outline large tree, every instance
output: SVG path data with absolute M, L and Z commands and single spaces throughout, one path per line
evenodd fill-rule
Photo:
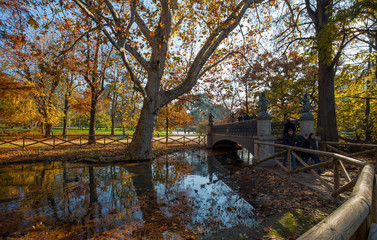
M 244 15 L 254 2 L 263 2 L 259 0 L 225 1 L 185 1 L 167 0 L 153 1 L 147 4 L 137 0 L 125 1 L 114 1 L 108 0 L 100 1 L 90 0 L 86 1 L 80 0 L 74 0 L 84 13 L 90 17 L 104 33 L 108 39 L 117 50 L 122 59 L 125 66 L 129 72 L 135 87 L 143 96 L 143 106 L 133 139 L 128 149 L 127 158 L 133 160 L 150 159 L 152 155 L 152 137 L 159 111 L 165 105 L 193 88 L 197 81 L 211 66 L 216 65 L 216 61 L 206 64 L 221 43 L 240 22 Z M 186 44 L 191 47 L 192 54 L 190 60 L 185 58 L 186 53 L 179 52 L 178 47 L 173 44 Z M 174 75 L 173 63 L 175 68 L 185 65 L 186 70 L 178 76 Z M 146 79 L 144 80 L 139 77 L 139 71 L 145 73 Z M 181 59 L 187 60 L 186 64 Z M 195 37 L 195 34 L 203 38 Z
M 343 13 L 351 4 L 345 1 L 321 0 L 304 0 L 306 1 L 284 0 L 287 8 L 285 25 L 289 27 L 280 32 L 280 39 L 289 44 L 295 43 L 301 41 L 300 45 L 294 47 L 303 47 L 312 55 L 317 57 L 318 69 L 318 109 L 317 128 L 322 139 L 330 141 L 338 141 L 338 135 L 335 106 L 334 83 L 335 76 L 340 60 L 345 48 L 351 41 L 355 39 L 355 35 L 351 32 L 347 21 L 341 20 L 338 16 Z

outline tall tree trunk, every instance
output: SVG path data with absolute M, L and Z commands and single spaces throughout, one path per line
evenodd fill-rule
M 319 68 L 318 91 L 318 99 L 319 103 L 318 108 L 318 112 L 317 127 L 322 140 L 329 141 L 338 141 L 338 136 L 337 127 L 335 106 L 334 83 L 334 76 L 335 78 L 334 68 L 325 63 L 321 60 L 319 60 Z
M 372 141 L 372 135 L 370 119 L 370 107 L 371 109 L 370 102 L 370 97 L 367 96 L 365 100 L 366 100 L 365 117 L 365 126 L 364 124 L 365 132 L 365 140 L 367 143 Z M 367 81 L 367 91 L 369 90 L 368 87 L 369 81 Z
M 333 56 L 333 41 L 331 36 L 328 35 L 333 33 L 327 29 L 331 27 L 330 21 L 333 9 L 333 0 L 320 0 L 316 1 L 316 10 L 312 8 L 315 4 L 311 4 L 309 0 L 305 0 L 306 8 L 309 15 L 312 20 L 315 27 L 317 44 L 316 47 L 318 50 L 318 61 L 319 67 L 318 72 L 319 76 L 318 83 L 318 110 L 317 127 L 322 140 L 329 141 L 338 141 L 338 136 L 336 119 L 334 87 L 335 67 L 339 58 Z
M 62 132 L 63 137 L 66 137 L 68 130 L 68 113 L 70 106 L 70 100 L 71 92 L 67 92 L 65 96 L 64 104 L 64 108 L 63 113 L 64 111 L 63 122 L 63 134 Z
M 112 136 L 116 135 L 114 134 L 115 130 L 115 114 L 112 114 L 111 117 L 111 136 Z
M 88 144 L 95 144 L 95 140 L 96 140 L 95 136 L 96 132 L 96 110 L 98 99 L 98 94 L 92 91 L 91 100 L 90 119 L 89 133 L 89 137 Z

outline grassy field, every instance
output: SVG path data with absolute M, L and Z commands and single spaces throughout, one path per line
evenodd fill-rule
M 26 134 L 29 135 L 36 134 L 40 134 L 39 129 L 37 128 L 33 129 L 29 129 L 15 128 L 10 129 L 3 128 L 5 129 L 0 129 L 0 134 L 9 135 L 22 135 Z M 77 127 L 70 127 L 72 128 L 68 128 L 68 135 L 87 135 L 89 134 L 89 130 L 88 128 L 84 129 L 80 129 Z M 111 134 L 111 130 L 110 128 L 108 129 L 100 129 L 96 130 L 96 134 L 99 135 L 109 135 Z M 54 127 L 53 130 L 53 134 L 56 135 L 62 135 L 63 129 L 62 127 Z M 117 135 L 123 135 L 123 129 L 121 128 L 115 128 L 114 134 Z M 166 136 L 166 132 L 155 132 L 155 136 Z M 126 134 L 133 134 L 133 131 L 126 131 Z
M 73 128 L 68 128 L 68 134 L 83 135 L 85 135 L 89 133 L 89 129 L 80 129 L 76 127 L 71 127 Z M 110 128 L 108 129 L 100 129 L 96 130 L 96 134 L 101 135 L 109 135 L 111 134 L 111 130 Z M 53 129 L 53 133 L 57 135 L 61 135 L 63 131 L 62 127 L 56 127 L 54 128 Z M 114 134 L 117 135 L 123 135 L 123 131 L 122 128 L 115 128 Z M 126 134 L 131 134 L 134 132 L 130 131 L 126 131 Z

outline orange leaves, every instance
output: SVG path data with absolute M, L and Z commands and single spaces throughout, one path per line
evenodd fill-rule
M 115 28 L 115 30 L 119 31 L 123 30 L 119 27 L 117 26 L 113 27 Z
M 150 32 L 149 36 L 150 34 L 150 37 L 155 37 L 156 34 L 154 32 Z

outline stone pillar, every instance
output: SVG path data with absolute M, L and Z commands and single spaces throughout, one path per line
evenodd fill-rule
M 303 113 L 300 115 L 299 124 L 300 122 L 300 131 L 302 135 L 303 135 L 305 139 L 309 136 L 310 133 L 314 133 L 314 118 L 311 112 L 310 111 L 312 108 L 307 98 L 307 94 L 305 94 L 300 102 L 301 104 L 302 102 L 302 110 L 299 112 Z
M 300 126 L 300 131 L 302 135 L 303 135 L 305 139 L 308 138 L 308 137 L 310 133 L 314 133 L 314 117 L 313 119 L 309 119 L 301 118 L 301 116 L 299 120 Z
M 261 111 L 259 113 L 257 117 L 257 135 L 254 140 L 256 140 L 268 143 L 274 143 L 276 138 L 271 135 L 271 117 L 269 113 L 267 111 L 267 105 L 268 101 L 266 97 L 264 91 L 259 97 L 260 103 L 260 107 Z M 266 153 L 266 152 L 259 148 L 257 144 L 254 144 L 254 148 L 255 150 L 254 155 L 257 159 L 257 162 L 270 156 L 270 155 Z M 275 147 L 273 146 L 266 145 L 262 145 L 263 148 L 272 155 L 275 154 Z M 273 159 L 262 163 L 263 166 L 268 166 L 275 165 L 275 163 Z

